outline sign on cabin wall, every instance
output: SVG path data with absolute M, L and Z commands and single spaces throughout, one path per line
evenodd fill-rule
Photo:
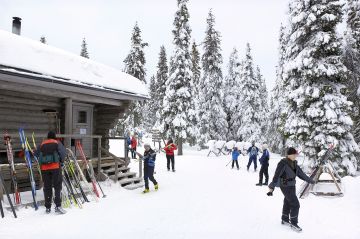
M 86 135 L 87 132 L 86 128 L 80 128 L 80 134 L 82 135 Z

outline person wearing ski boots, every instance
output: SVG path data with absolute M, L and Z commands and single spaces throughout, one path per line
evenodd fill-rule
M 42 178 L 44 184 L 43 188 L 45 200 L 46 213 L 50 213 L 53 193 L 53 187 L 55 191 L 54 204 L 55 202 L 55 212 L 61 214 L 67 213 L 61 206 L 62 175 L 62 171 L 61 166 L 63 165 L 64 159 L 66 155 L 66 150 L 62 143 L 56 140 L 56 133 L 53 131 L 49 131 L 47 137 L 37 148 L 34 155 L 37 155 L 41 170 Z
M 155 151 L 151 148 L 150 144 L 146 143 L 144 145 L 145 150 L 144 155 L 140 155 L 142 154 L 136 152 L 139 157 L 143 159 L 144 163 L 144 175 L 145 189 L 142 193 L 146 193 L 150 192 L 149 187 L 149 180 L 154 184 L 155 190 L 158 190 L 158 184 L 154 177 L 154 173 L 155 165 L 156 155 Z
M 174 144 L 172 139 L 169 139 L 165 147 L 163 148 L 166 154 L 167 162 L 167 170 L 170 171 L 170 165 L 171 163 L 171 168 L 174 173 L 175 171 L 175 164 L 174 151 L 178 149 L 177 148 L 176 144 Z
M 268 181 L 269 175 L 268 176 L 269 159 L 270 155 L 268 150 L 267 147 L 268 147 L 267 144 L 263 144 L 262 147 L 263 153 L 259 161 L 261 165 L 261 166 L 259 174 L 259 183 L 255 185 L 257 186 L 268 185 Z M 265 183 L 263 183 L 263 176 L 265 176 Z
M 238 158 L 241 153 L 241 151 L 239 151 L 237 147 L 234 147 L 232 153 L 232 169 L 234 168 L 234 164 L 236 164 L 237 169 L 239 170 Z
M 248 148 L 247 152 L 249 155 L 249 161 L 247 166 L 247 170 L 248 172 L 251 165 L 253 161 L 254 164 L 254 170 L 256 173 L 257 165 L 257 156 L 259 152 L 259 150 L 255 145 L 255 141 L 252 141 L 252 146 Z
M 294 230 L 298 232 L 302 231 L 302 228 L 298 224 L 298 217 L 300 205 L 299 201 L 296 194 L 296 176 L 303 180 L 311 184 L 315 184 L 315 181 L 306 175 L 301 169 L 298 165 L 296 160 L 298 153 L 295 148 L 290 147 L 287 151 L 287 157 L 281 160 L 278 164 L 272 181 L 269 185 L 269 191 L 267 195 L 272 197 L 275 186 L 279 186 L 284 196 L 283 207 L 282 211 L 281 224 L 290 226 Z

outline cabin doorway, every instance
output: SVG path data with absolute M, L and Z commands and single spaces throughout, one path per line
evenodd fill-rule
M 93 127 L 93 105 L 84 104 L 80 103 L 75 103 L 74 101 L 73 106 L 73 134 L 80 135 L 92 135 Z M 90 138 L 82 138 L 81 141 L 83 148 L 86 157 L 92 157 L 92 152 L 93 140 Z M 72 146 L 75 146 L 75 142 L 72 142 Z M 79 155 L 79 152 L 76 152 L 77 155 Z

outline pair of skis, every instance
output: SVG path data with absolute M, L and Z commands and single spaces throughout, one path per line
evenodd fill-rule
M 80 154 L 86 168 L 88 174 L 90 178 L 93 188 L 93 190 L 97 197 L 100 197 L 99 190 L 98 192 L 97 186 L 98 186 L 102 193 L 103 197 L 106 197 L 99 183 L 96 179 L 94 171 L 92 165 L 87 162 L 86 157 L 81 144 L 80 140 L 76 140 L 76 149 L 79 150 Z
M 14 206 L 11 200 L 9 193 L 6 188 L 5 185 L 5 184 L 1 171 L 0 172 L 0 187 L 2 187 L 5 192 L 6 195 L 12 211 L 15 218 L 17 218 L 17 217 Z M 3 219 L 5 215 L 4 216 L 4 211 L 1 200 L 0 201 L 0 212 Z

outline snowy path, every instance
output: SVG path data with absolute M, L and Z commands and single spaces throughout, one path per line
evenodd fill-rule
M 301 205 L 299 223 L 305 230 L 299 234 L 280 224 L 280 217 L 283 197 L 280 190 L 276 190 L 273 197 L 266 197 L 267 187 L 255 187 L 259 174 L 245 171 L 247 161 L 243 156 L 240 160 L 240 171 L 232 170 L 224 165 L 230 160 L 228 156 L 217 158 L 213 157 L 207 158 L 205 152 L 185 151 L 186 156 L 176 158 L 177 173 L 167 172 L 164 154 L 157 159 L 156 175 L 160 188 L 158 192 L 153 191 L 145 196 L 140 193 L 142 189 L 131 191 L 125 190 L 114 184 L 110 186 L 103 185 L 108 197 L 97 202 L 87 203 L 82 210 L 75 208 L 69 209 L 67 215 L 46 215 L 42 207 L 37 213 L 31 209 L 22 209 L 19 213 L 19 219 L 13 219 L 9 211 L 4 219 L 0 219 L 0 239 L 35 238 L 39 239 L 48 238 L 50 233 L 52 239 L 61 238 L 75 238 L 77 234 L 84 238 L 137 238 L 141 239 L 158 238 L 220 238 L 224 239 L 237 238 L 279 238 L 356 239 L 360 239 L 360 223 L 358 216 L 360 209 L 360 178 L 345 178 L 346 192 L 343 198 L 330 199 L 312 196 L 300 201 Z M 271 159 L 270 173 L 271 177 L 279 157 Z

